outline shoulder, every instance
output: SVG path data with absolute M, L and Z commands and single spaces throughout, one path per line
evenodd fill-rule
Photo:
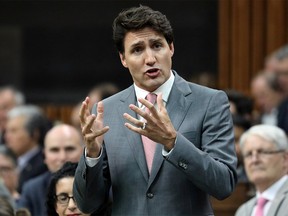
M 48 186 L 49 181 L 51 177 L 51 173 L 47 171 L 47 172 L 44 173 L 40 175 L 30 179 L 26 182 L 24 183 L 23 187 L 23 191 L 28 190 L 28 189 L 31 190 L 38 190 L 40 186 L 43 187 L 41 186 L 45 187 Z
M 246 202 L 241 205 L 237 210 L 235 216 L 242 216 L 251 215 L 252 210 L 255 202 L 256 202 L 256 198 L 254 197 L 252 198 Z
M 225 97 L 227 96 L 225 92 L 221 90 L 211 88 L 194 83 L 188 81 L 183 78 L 174 71 L 175 77 L 175 81 L 174 83 L 176 88 L 177 88 L 182 92 L 185 94 L 191 93 L 194 95 L 204 95 L 206 96 L 219 94 L 224 96 Z

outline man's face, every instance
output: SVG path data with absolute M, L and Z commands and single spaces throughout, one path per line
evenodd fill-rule
M 248 177 L 251 182 L 256 186 L 257 190 L 263 191 L 269 187 L 287 173 L 287 156 L 284 152 L 280 152 L 276 153 L 278 150 L 274 144 L 260 137 L 255 135 L 250 135 L 252 136 L 248 137 L 243 147 L 242 152 L 244 160 L 245 168 Z M 275 152 L 272 154 L 265 154 L 265 151 Z
M 7 119 L 7 112 L 12 109 L 15 105 L 15 98 L 13 94 L 10 90 L 4 90 L 0 92 L 0 131 L 3 130 L 6 124 Z
M 259 77 L 255 79 L 254 79 L 251 84 L 251 92 L 257 106 L 260 110 L 262 112 L 269 113 L 273 110 L 272 109 L 278 106 L 279 98 L 280 97 L 279 92 L 278 92 L 270 88 L 267 83 L 263 77 Z
M 10 192 L 15 192 L 18 186 L 18 177 L 19 177 L 18 173 L 17 168 L 13 162 L 12 159 L 7 156 L 0 153 L 0 178 L 2 178 L 6 187 L 8 188 Z
M 49 134 L 45 141 L 44 153 L 45 155 L 45 162 L 48 168 L 51 172 L 55 172 L 61 168 L 65 162 L 69 161 L 74 162 L 78 162 L 81 156 L 83 147 L 82 149 L 80 138 L 75 132 L 73 133 L 68 130 L 66 131 L 61 131 L 51 134 Z
M 6 128 L 5 138 L 7 146 L 18 156 L 20 156 L 24 154 L 34 146 L 36 145 L 35 141 L 28 132 L 25 127 L 26 119 L 27 118 L 23 116 L 20 116 L 9 119 L 7 123 Z
M 155 31 L 150 28 L 144 28 L 144 29 L 127 33 L 124 39 L 124 53 L 120 55 L 121 61 L 124 67 L 128 68 L 135 84 L 139 87 L 146 90 L 151 92 L 155 90 L 160 86 L 166 81 L 168 80 L 171 74 L 172 58 L 174 52 L 174 48 L 173 43 L 169 45 L 163 35 L 159 34 Z
M 288 94 L 288 57 L 282 60 L 278 61 L 277 65 L 275 67 L 275 73 L 277 74 L 279 82 L 281 86 L 284 90 L 287 96 Z

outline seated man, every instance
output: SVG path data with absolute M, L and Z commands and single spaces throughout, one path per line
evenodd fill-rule
M 43 174 L 32 179 L 28 181 L 24 184 L 23 189 L 20 200 L 18 206 L 23 208 L 28 208 L 32 215 L 38 216 L 45 216 L 47 211 L 45 205 L 45 201 L 47 190 L 50 180 L 52 173 L 56 172 L 62 167 L 65 162 L 69 161 L 74 162 L 78 162 L 82 153 L 83 148 L 81 135 L 78 130 L 74 127 L 70 125 L 64 124 L 60 124 L 55 126 L 47 132 L 44 142 L 44 148 L 45 162 L 49 170 Z
M 240 146 L 243 156 L 246 173 L 250 182 L 254 184 L 256 191 L 256 196 L 249 200 L 239 207 L 236 213 L 236 216 L 280 216 L 287 215 L 288 209 L 288 150 L 288 141 L 285 132 L 277 126 L 267 125 L 256 125 L 252 127 L 241 136 L 240 142 Z

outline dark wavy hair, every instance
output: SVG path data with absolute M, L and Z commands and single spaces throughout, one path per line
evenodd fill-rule
M 140 5 L 139 7 L 132 7 L 125 10 L 119 13 L 119 14 L 115 19 L 112 26 L 113 30 L 113 39 L 116 47 L 119 52 L 122 53 L 124 52 L 124 38 L 127 33 L 131 31 L 140 30 L 146 27 L 151 28 L 160 34 L 164 36 L 168 44 L 170 44 L 174 41 L 173 31 L 169 21 L 164 14 L 158 11 L 153 10 L 147 6 Z
M 56 211 L 56 185 L 60 179 L 67 177 L 74 177 L 78 163 L 68 162 L 66 162 L 61 169 L 54 173 L 52 176 L 48 189 L 47 197 L 46 198 L 46 202 L 47 212 L 48 216 L 58 216 L 57 212 Z

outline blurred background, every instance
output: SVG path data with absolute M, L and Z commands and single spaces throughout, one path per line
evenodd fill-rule
M 129 1 L 125 0 L 119 1 L 103 0 L 75 1 L 23 1 L 0 1 L 0 85 L 12 84 L 20 89 L 25 93 L 27 102 L 41 104 L 53 103 L 58 104 L 72 104 L 83 99 L 94 85 L 106 81 L 114 82 L 122 89 L 128 87 L 132 82 L 129 72 L 122 66 L 112 40 L 112 22 L 119 12 L 125 8 L 142 4 L 147 5 L 166 14 L 174 28 L 175 38 L 175 54 L 173 58 L 173 68 L 188 80 L 192 74 L 196 74 L 202 71 L 217 73 L 218 9 L 218 0 L 203 0 L 181 1 L 177 0 L 163 1 Z

